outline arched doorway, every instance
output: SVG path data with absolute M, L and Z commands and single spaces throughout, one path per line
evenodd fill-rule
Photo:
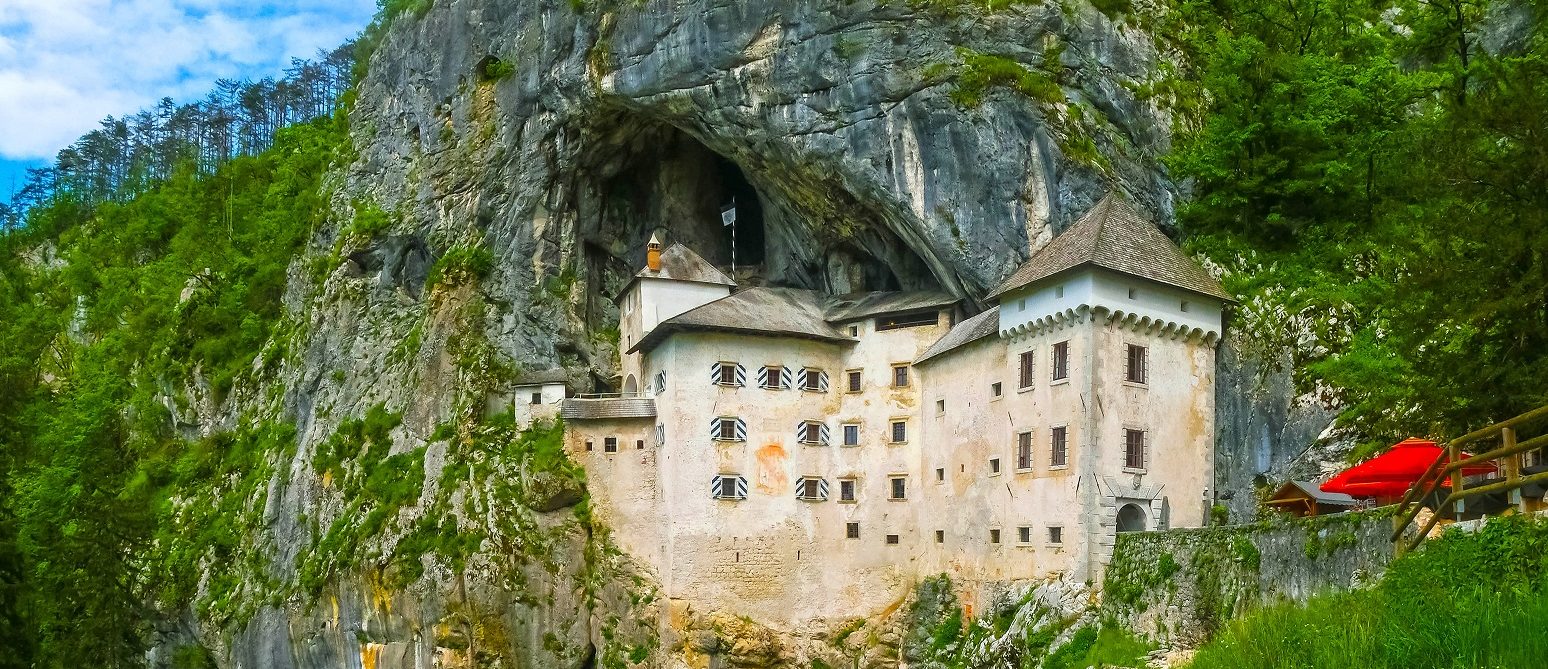
M 634 376 L 631 374 L 626 377 L 623 393 L 627 395 L 633 395 L 638 393 L 638 387 L 637 382 Z
M 1147 512 L 1137 504 L 1130 503 L 1123 506 L 1119 509 L 1117 516 L 1117 533 L 1146 531 L 1146 520 Z

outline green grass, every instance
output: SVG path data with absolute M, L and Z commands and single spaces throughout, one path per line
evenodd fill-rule
M 963 59 L 963 65 L 950 97 L 962 108 L 975 108 L 981 104 L 985 95 L 995 88 L 1008 88 L 1028 97 L 1046 104 L 1055 104 L 1066 100 L 1063 91 L 1057 83 L 1041 72 L 1034 71 L 1007 57 L 980 53 L 965 49 L 959 49 L 959 54 Z
M 1313 669 L 1355 667 L 1366 669 L 1487 669 L 1543 666 L 1548 657 L 1548 635 L 1541 631 L 1542 621 L 1548 620 L 1548 520 L 1513 518 L 1494 520 L 1477 534 L 1454 533 L 1394 562 L 1383 580 L 1373 589 L 1313 597 L 1305 606 L 1287 604 L 1261 609 L 1227 625 L 1217 638 L 1201 648 L 1192 669 Z
M 1145 657 L 1154 647 L 1119 627 L 1104 624 L 1099 628 L 1088 626 L 1077 630 L 1068 643 L 1055 650 L 1041 665 L 1042 669 L 1079 669 L 1110 666 L 1139 667 L 1145 665 Z

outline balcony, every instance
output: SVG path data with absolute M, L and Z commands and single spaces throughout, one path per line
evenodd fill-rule
M 602 393 L 582 394 L 564 400 L 560 409 L 560 415 L 568 421 L 647 419 L 656 417 L 655 400 L 640 393 Z

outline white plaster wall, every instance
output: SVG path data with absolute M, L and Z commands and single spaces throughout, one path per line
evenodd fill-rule
M 558 415 L 559 407 L 566 394 L 566 387 L 562 384 L 542 384 L 540 385 L 518 385 L 513 388 L 510 406 L 516 426 L 524 429 L 537 420 L 551 420 Z M 534 392 L 540 395 L 539 404 L 532 404 L 531 397 Z
M 1217 299 L 1154 282 L 1097 268 L 1086 268 L 1044 281 L 1002 295 L 1000 306 L 1000 330 L 1009 331 L 1022 326 L 1034 326 L 1039 320 L 1086 305 L 1091 308 L 1104 307 L 1113 312 L 1132 313 L 1143 318 L 1176 323 L 1191 330 L 1197 328 L 1204 334 L 1212 333 L 1218 338 L 1222 325 L 1222 302 Z M 1129 297 L 1130 288 L 1134 290 L 1134 298 Z M 1183 302 L 1187 302 L 1187 311 L 1183 310 Z
M 666 533 L 666 518 L 662 512 L 662 491 L 659 478 L 659 451 L 654 442 L 654 422 L 650 418 L 595 421 L 572 421 L 565 423 L 564 448 L 572 461 L 584 467 L 593 517 L 610 530 L 612 539 L 626 552 L 653 568 L 662 563 Z M 618 453 L 605 453 L 604 437 L 619 438 Z M 585 446 L 589 438 L 595 446 L 589 452 Z M 644 449 L 636 448 L 640 440 L 644 440 Z

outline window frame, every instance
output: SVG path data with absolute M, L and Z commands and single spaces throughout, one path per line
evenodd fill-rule
M 1017 544 L 1021 546 L 1030 546 L 1033 544 L 1032 525 L 1017 526 Z
M 889 501 L 907 501 L 907 475 L 894 474 L 888 476 L 889 480 L 888 497 Z
M 861 445 L 861 424 L 857 422 L 841 423 L 841 446 L 846 447 L 857 447 Z M 854 435 L 854 439 L 851 444 L 849 437 L 852 428 Z
M 717 363 L 718 367 L 716 385 L 722 387 L 741 387 L 736 381 L 736 371 L 738 363 L 726 361 L 721 361 Z M 726 379 L 729 373 L 729 381 Z
M 783 390 L 788 389 L 784 386 L 782 373 L 785 368 L 784 365 L 774 364 L 772 365 L 764 365 L 762 369 L 764 376 L 764 381 L 759 388 L 770 390 Z
M 1022 352 L 1018 356 L 1018 391 L 1026 391 L 1035 387 L 1035 366 L 1037 349 L 1034 347 Z
M 863 392 L 863 369 L 847 369 L 845 372 L 845 393 L 850 394 L 854 394 Z
M 603 452 L 616 454 L 619 450 L 619 442 L 618 437 L 614 436 L 603 437 Z
M 1033 436 L 1034 430 L 1028 429 L 1016 432 L 1015 453 L 1015 468 L 1017 472 L 1029 472 L 1033 470 L 1034 464 L 1033 448 L 1035 440 Z
M 1148 385 L 1148 346 L 1132 343 L 1125 343 L 1124 374 L 1123 382 L 1127 384 L 1142 387 Z M 1138 371 L 1136 376 L 1136 361 Z M 1136 351 L 1138 355 L 1136 360 Z
M 908 444 L 908 427 L 906 418 L 893 418 L 889 420 L 888 443 L 894 445 Z
M 1123 443 L 1124 447 L 1123 472 L 1144 473 L 1148 468 L 1149 443 L 1147 431 L 1139 427 L 1125 426 L 1123 430 L 1124 439 Z M 1137 450 L 1134 442 L 1136 434 L 1138 438 Z M 1136 455 L 1139 465 L 1134 464 Z
M 1001 528 L 997 527 L 989 528 L 989 543 L 992 545 L 1002 545 L 1002 535 Z
M 1069 380 L 1070 368 L 1069 339 L 1052 344 L 1051 351 L 1052 382 L 1064 382 Z
M 911 365 L 907 363 L 893 363 L 891 366 L 892 371 L 891 388 L 909 388 L 912 384 L 911 374 L 910 369 Z M 899 383 L 901 374 L 901 383 Z
M 990 395 L 991 401 L 999 400 L 1004 397 L 1003 382 L 999 381 L 995 381 L 990 384 Z
M 1046 526 L 1046 538 L 1048 546 L 1062 547 L 1064 544 L 1064 526 L 1060 524 Z
M 1050 461 L 1049 470 L 1064 469 L 1069 466 L 1069 448 L 1068 425 L 1057 425 L 1049 427 L 1050 440 L 1049 445 Z
M 1004 471 L 1001 459 L 1000 457 L 991 457 L 989 459 L 990 477 L 1000 476 Z
M 839 491 L 838 503 L 854 504 L 858 502 L 858 479 L 851 477 L 838 478 L 840 493 Z
M 860 523 L 857 521 L 847 521 L 845 524 L 845 539 L 855 539 L 857 540 L 861 538 L 860 529 Z

